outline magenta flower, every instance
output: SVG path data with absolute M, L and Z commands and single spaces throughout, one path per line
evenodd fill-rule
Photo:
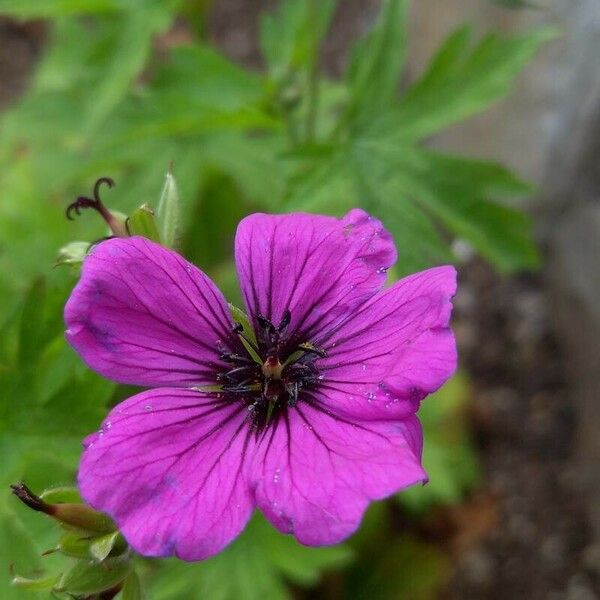
M 421 465 L 422 431 L 415 414 L 423 397 L 439 388 L 456 368 L 456 349 L 449 322 L 455 285 L 455 270 L 447 265 L 412 275 L 382 291 L 387 269 L 396 261 L 394 242 L 380 222 L 355 209 L 342 219 L 302 214 L 279 216 L 253 214 L 239 224 L 235 244 L 236 264 L 248 315 L 256 333 L 256 342 L 233 321 L 227 302 L 212 280 L 177 254 L 143 238 L 113 239 L 98 244 L 84 263 L 82 275 L 66 306 L 67 339 L 92 369 L 115 381 L 152 388 L 122 402 L 110 412 L 99 432 L 87 437 L 79 472 L 80 491 L 92 506 L 112 516 L 131 545 L 141 554 L 199 560 L 217 553 L 242 531 L 256 506 L 276 528 L 310 546 L 337 543 L 355 531 L 368 504 L 428 478 Z

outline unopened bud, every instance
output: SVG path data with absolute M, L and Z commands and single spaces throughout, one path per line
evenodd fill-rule
M 45 513 L 63 524 L 63 525 L 95 533 L 108 533 L 116 531 L 115 523 L 105 514 L 96 511 L 84 504 L 76 503 L 49 503 L 33 493 L 23 482 L 11 486 L 14 494 L 26 505 L 34 510 Z
M 172 173 L 172 166 L 170 166 L 165 177 L 165 181 L 158 205 L 157 212 L 157 218 L 160 235 L 163 245 L 169 248 L 174 248 L 176 244 L 179 232 L 179 218 L 180 212 L 178 191 L 175 179 Z
M 73 241 L 60 248 L 55 262 L 55 266 L 69 265 L 73 266 L 77 266 L 81 265 L 91 246 L 89 242 L 79 241 Z
M 144 204 L 134 211 L 127 221 L 127 228 L 130 235 L 138 235 L 159 243 L 160 243 L 160 235 L 157 227 L 153 210 L 148 205 Z
M 115 596 L 121 588 L 131 568 L 131 562 L 125 558 L 117 558 L 99 562 L 93 560 L 87 561 L 77 561 L 72 568 L 63 574 L 54 589 L 59 592 L 64 592 L 77 596 L 104 593 L 113 590 Z

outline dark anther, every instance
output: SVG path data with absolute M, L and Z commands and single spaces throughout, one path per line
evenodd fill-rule
M 263 330 L 267 330 L 269 333 L 273 334 L 277 331 L 275 327 L 272 322 L 268 319 L 259 314 L 258 316 L 257 314 L 257 320 L 259 325 Z
M 237 367 L 219 376 L 229 381 L 234 382 L 238 379 L 240 375 L 250 375 L 255 369 L 253 365 L 243 366 Z
M 253 362 L 249 357 L 238 355 L 239 354 L 227 353 L 226 352 L 221 354 L 219 358 L 225 362 L 233 363 L 233 364 L 242 362 L 240 363 L 254 364 L 254 360 Z
M 290 322 L 291 318 L 291 314 L 289 310 L 285 310 L 283 314 L 282 318 L 277 329 L 277 330 L 280 334 L 282 332 L 286 329 Z
M 100 177 L 95 183 L 93 190 L 93 198 L 83 196 L 79 196 L 76 200 L 67 207 L 66 211 L 66 215 L 69 220 L 73 220 L 72 212 L 74 212 L 79 216 L 81 209 L 91 208 L 97 211 L 109 222 L 110 220 L 110 214 L 104 206 L 100 198 L 100 189 L 103 184 L 106 184 L 110 189 L 115 185 L 113 179 L 106 177 Z
M 256 352 L 259 353 L 260 351 L 255 342 L 251 339 L 245 334 L 243 325 L 240 323 L 236 323 L 232 330 L 234 334 L 238 335 L 241 338 Z M 223 353 L 222 356 L 238 356 L 236 355 L 228 355 L 227 353 Z

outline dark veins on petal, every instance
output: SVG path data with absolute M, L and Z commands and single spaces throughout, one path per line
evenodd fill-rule
M 286 418 L 288 409 L 294 408 L 300 399 L 302 390 L 314 390 L 321 380 L 317 366 L 318 359 L 325 356 L 325 352 L 309 342 L 299 343 L 296 335 L 289 334 L 288 327 L 291 320 L 291 313 L 286 310 L 279 324 L 275 325 L 265 317 L 258 315 L 256 319 L 258 326 L 256 343 L 245 335 L 242 326 L 236 326 L 234 331 L 247 345 L 251 346 L 256 358 L 243 351 L 234 351 L 221 347 L 221 360 L 229 364 L 230 368 L 216 375 L 224 401 L 240 401 L 245 403 L 252 426 L 259 434 L 270 424 L 278 422 L 282 417 Z

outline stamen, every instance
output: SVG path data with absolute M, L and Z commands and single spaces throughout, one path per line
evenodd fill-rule
M 277 330 L 280 333 L 284 332 L 291 320 L 291 313 L 289 310 L 285 310 Z
M 260 356 L 260 351 L 258 347 L 254 341 L 245 334 L 243 325 L 241 323 L 237 323 L 233 328 L 233 333 L 237 335 L 241 338 L 244 345 L 253 359 L 253 361 L 259 364 L 262 364 L 262 360 Z
M 271 321 L 263 316 L 259 314 L 258 316 L 257 314 L 257 320 L 259 325 L 263 330 L 268 331 L 269 334 L 274 334 L 278 331 L 277 330 Z
M 327 354 L 325 350 L 309 342 L 302 343 L 294 346 L 286 332 L 291 321 L 291 314 L 289 310 L 285 310 L 276 328 L 272 321 L 260 314 L 255 317 L 257 337 L 256 341 L 248 336 L 242 323 L 237 323 L 233 328 L 233 333 L 239 337 L 249 356 L 233 353 L 225 348 L 221 350 L 220 359 L 233 366 L 219 375 L 218 379 L 222 382 L 220 389 L 226 394 L 230 394 L 230 401 L 243 402 L 248 410 L 251 426 L 256 428 L 257 433 L 263 432 L 272 423 L 277 421 L 288 409 L 296 406 L 304 398 L 301 394 L 305 388 L 309 389 L 321 380 L 315 363 L 317 358 L 324 358 Z
M 222 353 L 219 358 L 225 362 L 236 363 L 241 363 L 256 364 L 248 357 L 232 353 Z
M 261 387 L 259 383 L 248 385 L 241 385 L 248 383 L 252 380 L 247 380 L 235 385 L 222 385 L 222 391 L 236 394 L 238 393 L 257 392 L 261 392 Z
M 298 348 L 303 351 L 308 353 L 312 353 L 317 355 L 322 358 L 327 357 L 327 352 L 323 349 L 316 346 L 309 342 L 298 344 Z
M 250 371 L 254 370 L 254 368 L 251 364 L 247 366 L 243 366 L 235 368 L 221 375 L 220 378 L 227 379 L 231 381 L 235 381 L 236 376 L 239 375 L 246 374 Z

